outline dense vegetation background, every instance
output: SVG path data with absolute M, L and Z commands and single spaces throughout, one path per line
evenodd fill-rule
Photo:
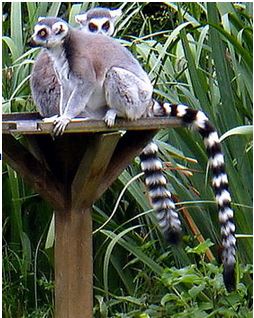
M 165 130 L 158 133 L 156 140 L 160 148 L 160 155 L 165 164 L 165 172 L 171 183 L 170 188 L 175 197 L 184 226 L 183 244 L 178 248 L 166 245 L 159 232 L 146 197 L 143 184 L 140 179 L 130 182 L 140 171 L 138 158 L 124 171 L 115 183 L 93 207 L 94 233 L 94 317 L 252 317 L 252 282 L 251 277 L 252 265 L 252 130 L 250 126 L 252 117 L 252 47 L 253 43 L 252 14 L 252 3 L 118 3 L 102 3 L 101 6 L 121 7 L 124 13 L 117 23 L 116 35 L 137 57 L 147 71 L 154 84 L 156 97 L 175 103 L 185 103 L 194 108 L 203 109 L 221 134 L 235 213 L 238 248 L 238 290 L 228 295 L 223 285 L 219 258 L 220 240 L 217 212 L 207 170 L 207 158 L 200 137 L 185 129 Z M 3 316 L 16 318 L 23 317 L 53 317 L 53 293 L 54 289 L 53 256 L 53 210 L 7 165 L 3 165 Z M 26 43 L 39 16 L 53 15 L 62 17 L 74 25 L 74 15 L 100 3 L 14 3 L 3 3 L 3 112 L 30 111 L 35 110 L 29 87 L 29 78 L 32 64 L 38 50 L 29 48 Z M 95 231 L 110 218 L 110 221 L 98 231 Z M 128 181 L 128 187 L 121 193 Z

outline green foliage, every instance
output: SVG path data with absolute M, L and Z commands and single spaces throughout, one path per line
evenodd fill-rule
M 252 68 L 252 3 L 144 3 L 126 2 L 122 3 L 99 3 L 102 6 L 122 7 L 124 13 L 117 25 L 116 36 L 136 55 L 147 71 L 154 84 L 156 97 L 175 103 L 181 102 L 205 111 L 220 134 L 225 155 L 227 172 L 229 176 L 236 222 L 239 264 L 238 268 L 239 282 L 237 291 L 228 295 L 224 288 L 218 260 L 208 261 L 204 255 L 208 247 L 216 258 L 220 238 L 216 207 L 207 172 L 207 158 L 200 137 L 185 129 L 165 130 L 158 133 L 155 139 L 159 146 L 161 159 L 165 162 L 165 172 L 170 180 L 170 189 L 177 201 L 185 231 L 183 245 L 179 247 L 167 246 L 162 238 L 146 197 L 144 187 L 140 180 L 132 180 L 140 171 L 138 159 L 125 170 L 114 184 L 94 206 L 94 290 L 95 298 L 94 317 L 101 317 L 251 317 L 252 282 L 250 277 L 252 258 L 252 141 L 251 130 L 253 95 Z M 21 178 L 9 166 L 3 166 L 3 212 L 4 218 L 3 237 L 3 317 L 53 317 L 53 248 L 54 230 L 51 222 L 53 215 L 52 209 L 32 190 L 26 186 Z M 27 111 L 36 110 L 31 98 L 29 82 L 32 63 L 38 50 L 29 48 L 26 43 L 39 16 L 51 15 L 60 16 L 73 23 L 75 14 L 84 11 L 98 3 L 6 2 L 3 6 L 3 59 L 2 63 L 3 112 Z M 210 238 L 213 246 L 208 241 L 198 244 L 199 237 L 186 217 L 184 209 L 188 211 L 194 224 L 205 239 Z M 118 196 L 127 182 L 131 182 L 118 202 Z M 109 218 L 114 208 L 112 202 L 116 202 L 116 213 Z
M 154 274 L 149 277 L 142 272 L 138 273 L 134 280 L 139 282 L 139 286 L 131 296 L 119 296 L 112 293 L 110 299 L 106 296 L 96 296 L 96 305 L 94 309 L 94 317 L 127 317 L 125 318 L 150 317 L 156 318 L 165 317 L 216 317 L 251 317 L 251 313 L 248 309 L 248 290 L 244 284 L 240 284 L 238 290 L 229 294 L 225 290 L 220 269 L 217 265 L 204 262 L 205 252 L 212 243 L 208 241 L 192 249 L 188 248 L 188 253 L 192 253 L 198 256 L 199 261 L 194 265 L 189 265 L 180 269 L 173 267 L 164 269 L 161 275 Z M 240 276 L 246 275 L 250 275 L 252 269 L 249 267 L 240 267 Z

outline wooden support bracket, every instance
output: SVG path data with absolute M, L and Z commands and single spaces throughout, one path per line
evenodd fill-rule
M 77 170 L 74 180 L 72 184 L 72 207 L 76 210 L 84 208 L 88 208 L 92 205 L 95 200 L 95 196 L 97 192 L 97 189 L 102 178 L 109 163 L 116 146 L 121 136 L 121 132 L 112 132 L 114 133 L 103 134 L 99 134 L 92 137 L 88 145 L 85 153 Z
M 63 186 L 57 181 L 53 174 L 49 171 L 18 141 L 11 135 L 7 135 L 3 134 L 3 154 L 4 160 L 26 180 L 38 193 L 56 209 L 64 209 Z

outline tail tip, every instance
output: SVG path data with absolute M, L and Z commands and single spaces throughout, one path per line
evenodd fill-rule
M 165 234 L 165 240 L 169 243 L 175 245 L 179 245 L 181 241 L 182 237 L 182 235 L 181 231 L 172 230 L 166 233 Z
M 230 292 L 236 290 L 236 275 L 235 264 L 231 264 L 233 265 L 224 265 L 223 276 L 224 283 L 227 291 Z

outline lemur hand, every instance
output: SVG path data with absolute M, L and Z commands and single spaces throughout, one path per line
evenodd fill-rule
M 54 120 L 54 125 L 55 125 L 53 129 L 53 136 L 55 137 L 59 136 L 63 134 L 66 127 L 71 120 L 71 119 L 65 116 L 66 115 L 62 115 L 58 117 Z

